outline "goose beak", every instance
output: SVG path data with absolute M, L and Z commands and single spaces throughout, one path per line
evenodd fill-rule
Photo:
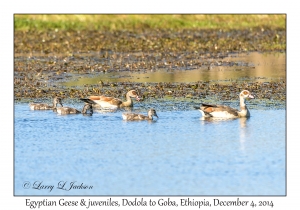
M 136 100 L 139 101 L 142 99 L 138 97 L 140 96 L 136 96 Z
M 250 94 L 248 97 L 248 98 L 252 99 L 256 98 L 254 96 Z

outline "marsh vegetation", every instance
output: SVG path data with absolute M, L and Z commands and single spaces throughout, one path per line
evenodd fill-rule
M 256 68 L 249 63 L 226 61 L 229 56 L 234 54 L 238 57 L 240 53 L 264 52 L 273 53 L 278 52 L 285 53 L 286 41 L 285 15 L 15 15 L 14 68 L 14 90 L 15 100 L 38 98 L 51 98 L 55 95 L 65 98 L 77 98 L 97 94 L 107 94 L 117 97 L 123 96 L 127 90 L 136 88 L 145 99 L 150 98 L 178 97 L 199 99 L 218 95 L 223 100 L 229 100 L 236 96 L 230 93 L 240 92 L 241 89 L 249 89 L 255 92 L 259 99 L 264 99 L 284 101 L 286 88 L 285 79 L 263 82 L 252 80 L 246 82 L 242 80 L 224 84 L 204 79 L 196 82 L 158 82 L 148 83 L 136 81 L 128 81 L 125 76 L 123 81 L 104 81 L 100 79 L 96 84 L 87 84 L 75 87 L 65 86 L 60 82 L 71 81 L 79 77 L 100 76 L 104 73 L 119 72 L 131 74 L 137 72 L 141 74 L 160 70 L 173 71 L 185 71 L 189 70 L 208 71 L 212 66 L 231 67 L 235 70 Z

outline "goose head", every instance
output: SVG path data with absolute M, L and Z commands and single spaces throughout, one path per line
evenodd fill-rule
M 157 115 L 156 111 L 154 109 L 150 109 L 148 112 L 148 116 L 151 117 L 149 116 L 153 117 L 151 116 L 157 116 L 155 117 L 159 118 Z
M 58 105 L 56 104 L 60 104 L 63 108 L 62 99 L 56 96 L 56 98 L 55 96 L 53 100 L 54 106 L 55 107 Z
M 136 90 L 130 90 L 127 94 L 127 96 L 135 98 L 137 101 L 141 101 L 140 100 L 139 96 Z
M 254 97 L 248 90 L 244 90 L 240 93 L 239 97 L 245 99 L 254 99 Z
M 82 111 L 83 114 L 86 114 L 89 110 L 89 114 L 92 115 L 93 113 L 93 109 L 92 104 L 86 103 L 83 108 Z

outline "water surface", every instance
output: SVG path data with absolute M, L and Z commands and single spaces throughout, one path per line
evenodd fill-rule
M 251 109 L 251 118 L 222 121 L 204 121 L 200 119 L 201 115 L 198 110 L 165 110 L 161 108 L 156 108 L 159 119 L 153 122 L 123 122 L 121 115 L 122 111 L 112 112 L 97 112 L 92 116 L 72 115 L 60 116 L 50 111 L 31 111 L 27 104 L 15 104 L 14 123 L 14 195 L 167 195 L 286 195 L 286 138 L 285 109 Z M 92 186 L 92 189 L 74 189 L 68 190 L 71 182 L 75 182 L 75 185 Z M 145 113 L 146 109 L 137 105 L 133 110 Z M 51 191 L 48 186 L 55 186 Z M 83 104 L 75 104 L 78 108 Z
M 232 54 L 228 57 L 217 59 L 209 59 L 202 63 L 204 63 L 200 68 L 193 68 L 193 66 L 187 66 L 179 70 L 172 70 L 172 67 L 167 65 L 162 68 L 145 71 L 144 70 L 138 71 L 112 71 L 108 73 L 102 73 L 95 75 L 91 72 L 89 77 L 83 74 L 77 81 L 69 81 L 62 84 L 68 86 L 78 86 L 86 84 L 98 84 L 99 81 L 118 82 L 122 82 L 126 81 L 133 82 L 187 82 L 210 81 L 216 81 L 219 83 L 225 83 L 235 81 L 249 81 L 256 82 L 277 81 L 285 80 L 286 74 L 286 53 L 265 53 L 253 52 L 251 53 Z M 209 63 L 209 70 L 207 63 Z

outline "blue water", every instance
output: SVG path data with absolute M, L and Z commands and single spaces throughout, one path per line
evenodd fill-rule
M 74 115 L 62 116 L 56 114 L 51 111 L 31 111 L 27 104 L 15 104 L 14 125 L 14 195 L 21 195 L 178 195 L 286 195 L 286 135 L 285 110 L 281 109 L 277 110 L 251 109 L 251 118 L 222 121 L 202 121 L 200 112 L 192 109 L 184 111 L 176 110 L 172 111 L 156 109 L 159 119 L 153 122 L 123 122 L 121 115 L 122 111 L 108 113 L 95 112 L 93 116 Z M 70 188 L 71 182 L 87 187 L 87 189 Z

